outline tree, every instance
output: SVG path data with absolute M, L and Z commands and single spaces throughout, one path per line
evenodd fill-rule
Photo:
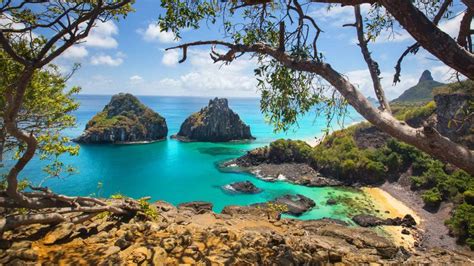
M 160 17 L 159 23 L 162 30 L 174 32 L 178 38 L 182 28 L 199 28 L 201 21 L 206 20 L 207 24 L 222 22 L 224 30 L 224 40 L 202 40 L 183 44 L 167 49 L 181 49 L 183 53 L 182 63 L 186 60 L 188 47 L 207 45 L 212 45 L 211 58 L 216 62 L 230 63 L 244 54 L 250 54 L 258 58 L 258 66 L 255 70 L 259 88 L 262 93 L 262 110 L 270 115 L 271 121 L 282 129 L 295 122 L 298 114 L 307 112 L 313 106 L 326 105 L 328 116 L 346 102 L 354 107 L 361 115 L 378 128 L 399 140 L 406 142 L 439 159 L 452 164 L 474 175 L 474 152 L 463 146 L 458 144 L 439 134 L 431 123 L 415 129 L 392 115 L 380 81 L 380 72 L 378 63 L 372 58 L 369 48 L 370 41 L 375 41 L 382 31 L 393 30 L 397 22 L 418 42 L 408 48 L 397 63 L 393 82 L 399 82 L 403 58 L 410 53 L 415 53 L 422 47 L 443 62 L 469 79 L 474 79 L 474 56 L 471 51 L 470 23 L 474 4 L 472 0 L 463 0 L 465 9 L 463 21 L 460 26 L 460 35 L 456 41 L 436 26 L 442 18 L 449 16 L 453 0 L 432 0 L 428 1 L 414 0 L 312 0 L 303 2 L 299 0 L 277 1 L 206 1 L 164 0 L 161 4 L 166 10 L 165 15 Z M 380 104 L 380 109 L 374 108 L 364 95 L 343 75 L 335 70 L 318 50 L 318 40 L 322 32 L 315 18 L 308 13 L 308 6 L 318 3 L 337 4 L 354 7 L 354 23 L 345 26 L 353 26 L 359 42 L 360 49 L 371 75 L 374 90 Z M 364 19 L 360 10 L 360 4 L 370 4 L 370 10 Z M 216 45 L 228 49 L 224 54 L 215 50 Z
M 67 77 L 62 76 L 55 65 L 50 64 L 46 69 L 37 70 L 27 88 L 22 108 L 20 109 L 17 120 L 18 127 L 23 131 L 29 132 L 38 137 L 38 151 L 41 159 L 53 159 L 52 164 L 45 168 L 51 176 L 58 176 L 63 167 L 58 158 L 62 153 L 68 153 L 74 156 L 78 151 L 78 147 L 70 144 L 69 138 L 61 136 L 61 131 L 75 125 L 75 117 L 70 113 L 78 108 L 78 103 L 73 99 L 73 95 L 77 93 L 81 88 L 75 87 L 68 91 L 65 91 Z M 15 81 L 22 66 L 10 58 L 2 51 L 0 51 L 0 117 L 3 117 L 5 108 L 6 100 L 4 97 L 6 88 Z M 12 156 L 21 152 L 23 148 L 22 143 L 16 139 L 7 136 L 3 121 L 0 124 L 0 131 L 2 135 L 0 139 L 0 160 L 5 154 Z
M 68 94 L 61 91 L 65 79 L 51 72 L 51 63 L 66 50 L 86 38 L 98 21 L 106 21 L 123 17 L 132 10 L 132 0 L 113 0 L 79 1 L 71 0 L 33 1 L 29 0 L 19 1 L 5 0 L 0 3 L 0 38 L 2 66 L 7 72 L 2 74 L 4 78 L 1 82 L 3 123 L 2 124 L 3 133 L 1 139 L 3 143 L 14 143 L 18 149 L 18 159 L 6 175 L 6 190 L 0 192 L 0 206 L 8 209 L 23 208 L 32 211 L 27 214 L 16 214 L 0 218 L 0 232 L 22 225 L 37 223 L 58 223 L 63 221 L 80 222 L 89 219 L 102 212 L 106 211 L 116 214 L 127 214 L 141 209 L 138 202 L 126 199 L 115 200 L 110 203 L 90 197 L 71 197 L 56 194 L 45 187 L 30 187 L 30 192 L 20 191 L 18 178 L 19 174 L 39 150 L 44 155 L 55 155 L 65 152 L 74 153 L 74 148 L 67 146 L 64 139 L 57 134 L 57 130 L 72 123 L 67 113 L 76 107 Z M 54 175 L 62 165 L 55 164 L 48 170 Z M 46 117 L 34 117 L 45 113 Z M 52 99 L 47 96 L 58 97 Z

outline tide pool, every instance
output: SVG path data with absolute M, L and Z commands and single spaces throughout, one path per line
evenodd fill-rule
M 199 200 L 213 202 L 215 211 L 220 212 L 225 205 L 245 205 L 266 201 L 285 194 L 301 194 L 311 198 L 316 202 L 318 207 L 302 216 L 301 219 L 313 219 L 327 217 L 346 220 L 349 209 L 343 204 L 328 207 L 325 203 L 328 198 L 340 195 L 351 197 L 359 197 L 358 192 L 334 188 L 310 188 L 282 182 L 271 183 L 260 180 L 249 174 L 222 171 L 216 166 L 220 162 L 241 156 L 248 150 L 265 145 L 279 138 L 286 138 L 307 140 L 322 135 L 326 125 L 324 118 L 316 118 L 312 112 L 298 120 L 298 126 L 285 133 L 274 133 L 271 125 L 267 124 L 259 108 L 259 99 L 229 98 L 229 105 L 251 128 L 252 134 L 258 139 L 245 143 L 184 143 L 173 139 L 149 144 L 125 145 L 81 145 L 79 156 L 63 156 L 62 160 L 65 164 L 74 166 L 78 172 L 73 175 L 62 178 L 47 179 L 44 184 L 56 192 L 71 195 L 90 195 L 105 197 L 119 193 L 135 198 L 151 196 L 153 200 L 163 200 L 175 204 Z M 178 97 L 138 96 L 142 102 L 165 117 L 169 128 L 169 136 L 178 132 L 181 123 L 192 113 L 197 111 L 208 103 L 209 98 Z M 81 134 L 88 120 L 108 103 L 110 96 L 80 95 L 77 100 L 81 103 L 79 110 L 75 112 L 79 125 L 75 128 L 66 130 L 64 134 L 74 138 Z M 262 193 L 252 195 L 232 194 L 224 191 L 221 187 L 231 182 L 250 180 L 257 186 L 263 189 Z M 40 182 L 45 176 L 41 169 L 47 163 L 34 159 L 21 175 L 34 183 Z M 346 125 L 363 119 L 351 109 L 345 121 Z M 333 130 L 341 126 L 333 123 Z

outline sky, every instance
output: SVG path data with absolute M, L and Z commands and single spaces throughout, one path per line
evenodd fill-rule
M 179 49 L 165 52 L 165 48 L 192 41 L 216 39 L 222 39 L 222 30 L 217 26 L 208 26 L 204 24 L 199 30 L 185 30 L 182 34 L 182 40 L 176 41 L 172 33 L 161 31 L 156 22 L 162 11 L 157 0 L 138 0 L 134 5 L 135 11 L 124 19 L 97 24 L 90 35 L 85 41 L 72 47 L 54 62 L 65 72 L 69 71 L 74 63 L 80 63 L 81 67 L 68 82 L 69 86 L 82 86 L 81 94 L 102 94 L 109 95 L 121 92 L 128 92 L 138 95 L 156 95 L 222 97 L 258 97 L 259 93 L 256 88 L 256 80 L 252 72 L 257 62 L 246 55 L 228 65 L 214 64 L 209 55 L 210 47 L 202 47 L 190 49 L 187 61 L 181 64 L 177 63 L 181 56 Z M 319 41 L 319 46 L 327 61 L 338 71 L 343 74 L 367 96 L 374 96 L 369 73 L 356 41 L 356 33 L 354 27 L 341 27 L 346 23 L 353 23 L 353 9 L 349 7 L 335 7 L 328 11 L 326 4 L 314 4 L 308 11 L 318 22 L 324 31 Z M 409 55 L 404 61 L 401 80 L 395 87 L 392 83 L 395 64 L 401 53 L 415 41 L 402 29 L 398 28 L 394 37 L 384 32 L 376 43 L 369 43 L 373 56 L 380 64 L 382 83 L 389 99 L 395 98 L 405 90 L 416 84 L 422 72 L 426 69 L 430 70 L 437 81 L 448 82 L 454 72 L 423 49 L 416 55 Z M 444 20 L 440 23 L 440 28 L 451 35 L 456 37 L 461 16 L 461 11 L 457 11 L 452 19 Z M 454 10 L 460 10 L 462 4 L 456 3 Z M 364 5 L 361 10 L 366 11 L 369 7 Z

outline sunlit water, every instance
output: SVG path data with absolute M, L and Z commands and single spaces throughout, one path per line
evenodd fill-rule
M 302 216 L 302 220 L 328 217 L 346 220 L 348 210 L 345 205 L 328 206 L 324 203 L 331 196 L 345 194 L 356 197 L 358 193 L 334 188 L 310 188 L 282 182 L 264 182 L 249 174 L 241 173 L 232 173 L 221 171 L 216 165 L 220 162 L 243 155 L 248 150 L 265 145 L 278 138 L 287 138 L 307 140 L 322 135 L 322 130 L 327 127 L 324 117 L 316 119 L 313 113 L 299 119 L 298 126 L 286 133 L 274 133 L 272 126 L 266 123 L 264 117 L 260 112 L 258 99 L 230 98 L 229 103 L 231 108 L 238 113 L 243 121 L 250 125 L 252 133 L 257 139 L 249 143 L 185 143 L 170 139 L 152 144 L 128 145 L 81 145 L 79 155 L 74 157 L 63 156 L 62 161 L 75 167 L 79 173 L 60 179 L 48 179 L 45 184 L 56 192 L 72 195 L 94 195 L 103 197 L 118 193 L 133 197 L 151 196 L 153 200 L 164 200 L 174 204 L 199 200 L 213 202 L 215 211 L 220 212 L 225 205 L 244 205 L 267 201 L 285 194 L 302 194 L 313 199 L 318 207 Z M 208 98 L 141 96 L 139 100 L 165 117 L 169 128 L 169 135 L 175 134 L 186 117 L 208 104 Z M 110 96 L 97 96 L 84 95 L 77 97 L 81 104 L 77 112 L 78 128 L 67 130 L 64 134 L 73 137 L 80 135 L 87 121 L 108 103 Z M 235 181 L 250 180 L 257 186 L 263 189 L 262 193 L 251 195 L 230 194 L 221 187 Z M 21 175 L 37 184 L 46 176 L 41 170 L 45 163 L 35 159 Z M 363 119 L 353 111 L 350 111 L 345 123 L 346 125 Z M 102 188 L 98 188 L 98 182 L 103 184 Z M 334 124 L 334 129 L 341 126 Z

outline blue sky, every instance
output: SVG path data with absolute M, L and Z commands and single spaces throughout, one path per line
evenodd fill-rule
M 209 56 L 209 47 L 194 48 L 190 51 L 186 62 L 180 65 L 176 62 L 181 56 L 179 51 L 164 52 L 164 49 L 182 42 L 221 38 L 218 26 L 211 29 L 204 25 L 200 30 L 188 30 L 183 33 L 183 39 L 177 42 L 171 33 L 161 32 L 155 22 L 162 11 L 157 0 L 138 0 L 134 7 L 136 11 L 120 21 L 110 21 L 104 24 L 99 23 L 90 36 L 84 42 L 73 47 L 54 62 L 66 72 L 74 62 L 81 63 L 81 67 L 68 82 L 70 86 L 82 86 L 82 94 L 112 94 L 120 92 L 128 92 L 140 95 L 212 96 L 223 96 L 254 97 L 258 96 L 255 86 L 256 82 L 253 73 L 255 62 L 248 57 L 243 57 L 228 66 L 213 63 Z M 324 31 L 321 37 L 319 45 L 327 60 L 335 69 L 344 74 L 368 96 L 373 95 L 369 73 L 355 40 L 355 29 L 351 27 L 340 27 L 345 23 L 353 22 L 353 10 L 349 7 L 334 7 L 328 13 L 326 4 L 311 5 L 310 13 L 318 22 Z M 415 56 L 411 55 L 407 57 L 403 66 L 402 82 L 395 86 L 391 86 L 396 61 L 405 48 L 413 43 L 413 39 L 402 29 L 397 29 L 396 37 L 390 39 L 387 32 L 375 43 L 370 44 L 373 55 L 380 65 L 382 73 L 382 82 L 389 98 L 394 98 L 406 89 L 416 84 L 419 77 L 425 68 L 431 70 L 435 79 L 446 83 L 453 72 L 428 53 L 422 50 Z M 454 18 L 441 22 L 440 27 L 451 35 L 456 36 L 461 16 L 454 12 Z M 454 8 L 460 11 L 461 5 L 457 3 Z

